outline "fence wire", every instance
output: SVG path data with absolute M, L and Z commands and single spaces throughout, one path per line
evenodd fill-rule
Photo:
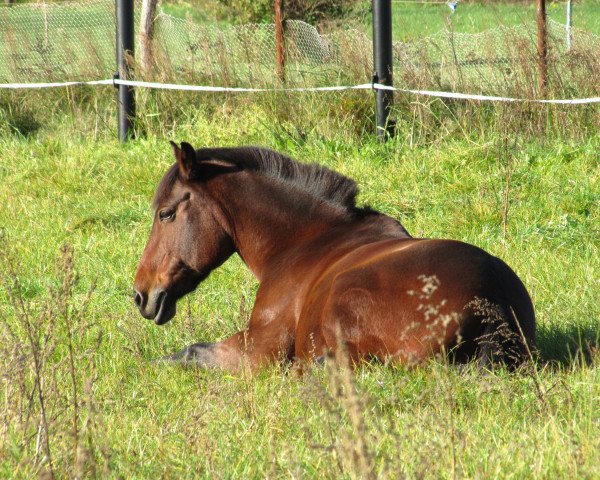
M 115 69 L 115 5 L 109 0 L 91 0 L 84 3 L 38 3 L 18 4 L 0 7 L 0 81 L 49 81 L 63 79 L 68 81 L 107 75 Z
M 113 0 L 91 0 L 84 2 L 19 4 L 0 8 L 0 83 L 60 81 L 75 81 L 110 77 L 115 70 L 115 8 Z M 536 24 L 509 27 L 498 27 L 475 35 L 445 30 L 412 42 L 394 44 L 394 62 L 395 84 L 402 88 L 433 89 L 500 95 L 535 96 L 537 78 Z M 275 29 L 273 24 L 252 24 L 236 26 L 203 25 L 160 13 L 155 20 L 155 67 L 143 79 L 231 87 L 271 87 L 279 85 L 280 81 L 276 74 Z M 286 85 L 292 87 L 309 87 L 363 83 L 372 77 L 372 41 L 365 31 L 356 28 L 336 29 L 323 33 L 307 23 L 291 20 L 286 22 L 285 35 L 286 61 Z M 572 46 L 567 51 L 566 26 L 549 19 L 548 28 L 551 75 L 562 91 L 582 95 L 597 95 L 600 88 L 598 82 L 590 81 L 590 75 L 600 72 L 600 36 L 575 28 L 571 28 Z M 140 0 L 136 4 L 136 29 L 139 24 Z

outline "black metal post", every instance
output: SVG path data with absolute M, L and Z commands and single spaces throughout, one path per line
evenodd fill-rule
M 128 61 L 128 57 L 133 57 L 134 53 L 134 0 L 116 0 L 117 20 L 117 67 L 118 71 L 115 77 L 121 79 L 130 79 L 130 70 Z M 135 104 L 133 87 L 118 85 L 118 133 L 120 142 L 124 142 L 133 137 L 133 122 L 135 115 Z
M 392 9 L 391 0 L 372 0 L 373 20 L 373 38 L 374 82 L 389 86 L 393 86 L 392 50 Z M 394 132 L 394 124 L 390 118 L 390 114 L 393 103 L 393 92 L 388 90 L 376 90 L 376 100 L 377 134 L 379 141 L 384 141 L 389 137 L 393 136 Z

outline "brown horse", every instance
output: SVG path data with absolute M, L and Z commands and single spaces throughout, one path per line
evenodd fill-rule
M 354 181 L 322 166 L 301 164 L 271 150 L 250 147 L 195 149 L 186 143 L 172 145 L 176 161 L 159 184 L 153 203 L 155 214 L 151 234 L 137 270 L 134 288 L 135 303 L 142 315 L 160 325 L 174 318 L 177 300 L 192 290 L 236 251 L 260 282 L 248 328 L 218 343 L 194 344 L 164 359 L 234 370 L 245 364 L 254 367 L 282 360 L 300 362 L 318 359 L 331 352 L 343 341 L 353 362 L 368 358 L 411 365 L 440 354 L 449 354 L 454 361 L 464 362 L 475 357 L 487 365 L 501 361 L 512 366 L 522 362 L 534 342 L 535 320 L 532 303 L 522 282 L 504 262 L 476 247 L 458 241 L 412 238 L 399 222 L 377 211 L 356 206 L 357 187 Z

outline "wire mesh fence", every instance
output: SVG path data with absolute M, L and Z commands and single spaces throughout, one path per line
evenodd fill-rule
M 114 2 L 103 0 L 93 0 L 83 3 L 75 3 L 71 2 L 18 4 L 10 6 L 0 5 L 0 82 L 30 82 L 62 79 L 66 81 L 92 78 L 109 75 L 115 68 L 115 11 Z
M 415 87 L 433 87 L 453 91 L 468 90 L 473 93 L 514 94 L 534 96 L 537 83 L 537 35 L 536 24 L 531 25 L 501 26 L 480 33 L 468 34 L 448 30 L 444 30 L 415 42 L 395 44 L 395 65 L 399 65 L 396 78 Z M 594 60 L 600 52 L 600 36 L 577 29 L 572 29 L 572 45 L 567 49 L 566 26 L 548 18 L 549 61 L 552 66 L 552 76 L 556 87 L 574 86 L 580 94 L 598 92 L 597 85 L 587 81 L 590 71 L 598 71 L 600 64 Z M 596 65 L 591 66 L 590 61 Z
M 94 78 L 109 78 L 115 70 L 115 8 L 113 0 L 91 0 L 84 2 L 73 2 L 21 4 L 0 8 L 0 83 L 19 82 L 88 80 Z M 395 84 L 404 88 L 430 88 L 496 95 L 536 95 L 536 28 L 533 24 L 510 27 L 497 27 L 475 35 L 446 30 L 414 41 L 394 43 Z M 275 27 L 271 24 L 253 24 L 234 26 L 221 26 L 201 24 L 160 13 L 155 20 L 155 66 L 145 79 L 218 86 L 277 87 L 280 81 L 276 74 Z M 288 20 L 285 29 L 286 63 L 286 84 L 297 87 L 337 85 L 369 81 L 372 73 L 372 44 L 367 28 L 336 28 L 324 33 L 303 21 Z M 575 28 L 571 28 L 572 46 L 567 48 L 565 25 L 548 19 L 551 73 L 557 93 L 597 94 L 600 88 L 589 76 L 600 72 L 600 36 Z M 139 13 L 141 2 L 137 2 L 135 12 Z

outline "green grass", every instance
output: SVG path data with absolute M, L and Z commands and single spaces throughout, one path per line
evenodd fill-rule
M 455 32 L 466 33 L 477 33 L 500 26 L 529 25 L 534 29 L 536 25 L 536 9 L 535 2 L 514 2 L 496 1 L 492 2 L 468 2 L 459 4 L 456 12 L 452 14 L 449 8 L 444 4 L 393 3 L 393 31 L 394 39 L 406 41 L 413 40 L 432 34 L 451 26 Z M 572 14 L 572 27 L 584 30 L 600 35 L 600 2 L 596 0 L 584 0 L 573 3 Z M 566 24 L 566 2 L 547 2 L 547 15 L 553 20 L 562 24 Z
M 421 478 L 594 478 L 600 468 L 600 366 L 598 354 L 600 323 L 598 212 L 600 138 L 596 135 L 577 141 L 512 138 L 508 156 L 499 154 L 499 133 L 437 140 L 412 149 L 404 134 L 385 146 L 368 135 L 356 135 L 349 120 L 322 117 L 301 134 L 258 102 L 230 111 L 225 100 L 220 111 L 200 106 L 163 130 L 149 130 L 143 138 L 122 146 L 111 139 L 112 131 L 102 129 L 97 141 L 86 134 L 85 123 L 68 116 L 25 138 L 7 130 L 0 134 L 0 226 L 18 276 L 20 291 L 48 354 L 42 374 L 53 466 L 59 478 L 79 473 L 106 478 L 262 478 L 266 477 L 351 478 L 359 474 L 353 450 L 358 435 L 367 442 L 369 460 L 377 476 Z M 172 160 L 169 139 L 187 140 L 197 146 L 259 144 L 282 150 L 301 160 L 320 162 L 356 179 L 361 187 L 361 201 L 397 218 L 416 236 L 455 238 L 471 242 L 505 259 L 520 275 L 533 297 L 539 323 L 538 340 L 542 360 L 534 370 L 519 373 L 463 371 L 433 361 L 414 370 L 366 365 L 355 371 L 356 387 L 336 393 L 331 384 L 343 381 L 334 370 L 315 368 L 300 378 L 280 367 L 267 368 L 253 377 L 150 364 L 151 360 L 193 342 L 221 340 L 245 326 L 257 284 L 239 258 L 232 258 L 181 304 L 177 318 L 162 328 L 140 318 L 131 301 L 132 278 L 151 225 L 150 201 L 157 182 Z M 33 387 L 34 373 L 24 319 L 9 303 L 10 277 L 0 283 L 0 370 L 0 477 L 28 478 L 49 469 L 42 445 L 36 458 L 40 405 Z M 61 273 L 54 265 L 62 244 L 73 246 L 78 280 L 71 296 L 59 293 Z M 79 462 L 75 460 L 72 420 L 74 404 L 68 357 L 69 337 L 74 347 L 78 408 Z M 507 157 L 512 164 L 506 235 L 502 229 Z M 35 315 L 67 298 L 70 324 L 59 313 Z M 362 405 L 363 432 L 351 412 L 355 403 Z M 77 314 L 92 284 L 97 284 L 84 314 Z M 9 270 L 1 257 L 0 278 Z
M 2 93 L 0 99 L 0 402 L 0 478 L 45 477 L 49 469 L 42 417 L 46 418 L 52 464 L 56 477 L 149 478 L 358 478 L 365 462 L 381 478 L 596 478 L 600 467 L 600 241 L 600 117 L 598 107 L 558 107 L 458 103 L 400 95 L 395 98 L 398 135 L 384 146 L 374 141 L 370 91 L 325 95 L 207 95 L 138 91 L 137 140 L 124 145 L 116 143 L 113 87 Z M 520 275 L 532 295 L 537 314 L 540 361 L 523 372 L 460 370 L 434 360 L 413 370 L 363 364 L 351 379 L 329 368 L 315 368 L 299 378 L 284 367 L 267 368 L 253 376 L 156 365 L 150 361 L 193 342 L 222 340 L 245 326 L 258 284 L 238 257 L 233 257 L 179 305 L 178 317 L 162 328 L 140 318 L 131 298 L 133 276 L 151 226 L 150 200 L 159 179 L 172 162 L 170 139 L 201 146 L 254 144 L 272 147 L 304 161 L 322 163 L 356 179 L 361 187 L 360 201 L 399 219 L 414 236 L 455 238 L 473 243 L 504 259 Z M 508 12 L 526 8 L 497 2 L 485 9 L 464 2 L 453 17 L 456 30 L 475 31 L 519 19 Z M 408 8 L 423 21 L 406 23 L 418 37 L 443 28 L 447 9 L 443 4 L 436 20 L 418 6 L 394 5 L 396 20 Z M 596 2 L 575 2 L 575 24 L 594 28 Z M 192 2 L 169 2 L 164 9 L 177 15 L 207 21 Z M 61 260 L 62 245 L 72 246 L 77 278 L 69 280 L 69 257 Z M 33 351 L 44 352 L 41 369 L 35 369 Z M 367 443 L 367 452 L 354 450 L 361 440 Z M 37 370 L 43 395 L 34 387 Z M 559 15 L 554 4 L 549 4 L 550 16 Z

